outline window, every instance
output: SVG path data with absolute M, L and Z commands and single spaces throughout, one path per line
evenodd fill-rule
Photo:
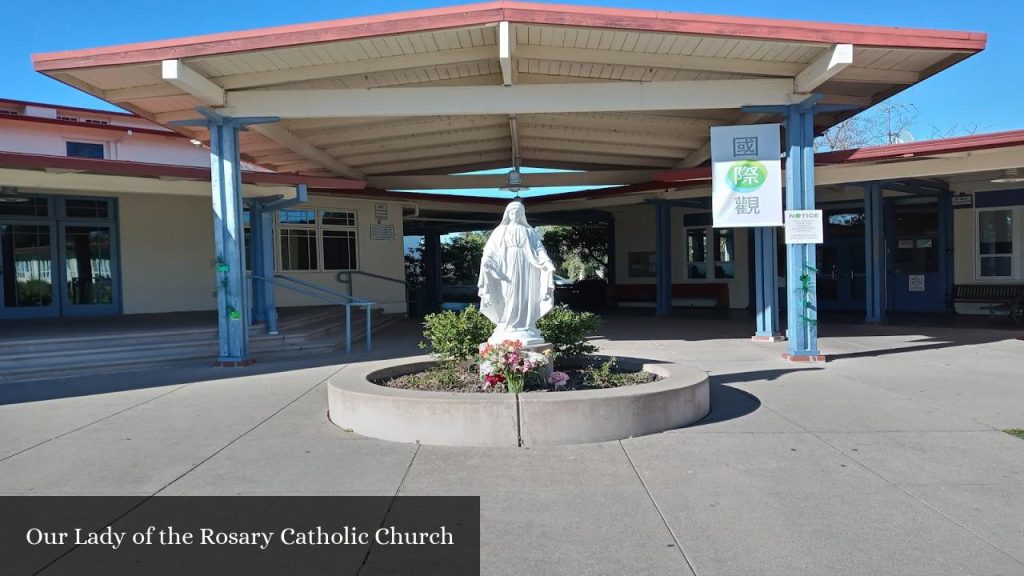
M 252 258 L 253 250 L 252 241 L 253 243 L 252 229 L 251 214 L 248 207 L 244 207 L 242 215 L 243 231 L 243 241 L 244 253 L 245 269 L 250 271 L 253 270 L 253 262 Z
M 281 269 L 285 271 L 314 271 L 319 269 L 317 253 L 316 231 L 312 230 L 281 228 L 280 233 L 281 257 Z
M 733 229 L 717 229 L 712 227 L 710 213 L 684 214 L 686 265 L 686 278 L 693 280 L 716 279 L 732 279 L 735 275 L 735 233 Z
M 707 271 L 707 258 L 708 254 L 707 245 L 707 228 L 686 229 L 687 275 L 688 279 L 704 279 L 708 277 Z
M 355 211 L 321 210 L 284 210 L 278 213 L 278 231 L 280 259 L 280 268 L 284 271 L 326 271 L 353 270 L 358 267 L 357 256 L 357 220 Z
M 0 215 L 7 216 L 31 216 L 44 217 L 49 215 L 49 204 L 47 198 L 38 197 L 12 196 L 7 202 L 0 202 Z
M 321 211 L 321 239 L 324 270 L 352 270 L 357 269 L 357 230 L 356 211 Z
M 101 159 L 105 158 L 105 145 L 101 143 L 66 141 L 66 155 L 70 157 L 89 158 Z
M 987 279 L 1016 279 L 1022 276 L 1021 266 L 1022 252 L 1022 223 L 1024 223 L 1024 208 L 1014 207 L 1003 207 L 991 209 L 977 209 L 977 277 Z
M 70 217 L 93 218 L 106 219 L 110 218 L 110 202 L 106 200 L 74 199 L 69 198 L 64 201 L 65 211 L 65 216 Z
M 715 277 L 723 279 L 734 279 L 735 269 L 734 229 L 714 229 L 714 242 L 713 246 L 714 250 Z

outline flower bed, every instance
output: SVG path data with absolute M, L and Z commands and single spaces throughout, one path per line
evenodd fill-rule
M 509 378 L 491 364 L 480 369 L 470 364 L 439 363 L 424 370 L 378 380 L 376 384 L 394 388 L 442 392 L 487 393 L 509 391 L 527 393 L 606 389 L 658 381 L 659 375 L 619 363 L 614 358 L 590 357 L 573 361 L 555 362 L 555 371 L 546 381 L 531 371 L 535 368 L 531 365 L 524 374 L 519 371 L 526 363 L 516 363 L 521 368 L 510 370 L 512 377 L 522 376 L 522 387 L 509 390 L 506 384 Z
M 619 357 L 615 364 L 624 375 L 646 373 L 656 377 L 656 381 L 537 394 L 542 390 L 554 390 L 554 383 L 541 388 L 525 387 L 525 393 L 495 393 L 499 386 L 488 387 L 487 393 L 461 393 L 454 391 L 474 386 L 483 392 L 477 372 L 447 372 L 456 376 L 449 380 L 438 380 L 436 369 L 441 363 L 426 356 L 355 363 L 328 380 L 329 419 L 339 427 L 366 436 L 392 441 L 457 446 L 532 446 L 597 442 L 627 438 L 687 426 L 703 418 L 711 408 L 708 375 L 699 369 L 668 362 Z M 560 359 L 555 362 L 569 377 L 569 381 L 560 391 L 581 383 L 583 377 L 573 378 L 582 371 L 600 371 L 608 357 L 590 357 L 584 360 Z M 433 389 L 404 389 L 379 383 L 408 381 L 410 375 L 422 382 L 441 382 L 444 387 Z

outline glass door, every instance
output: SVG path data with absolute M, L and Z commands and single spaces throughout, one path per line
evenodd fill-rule
M 55 295 L 57 270 L 53 265 L 57 250 L 53 223 L 38 223 L 11 221 L 0 221 L 0 305 L 0 317 L 7 318 L 51 317 L 59 315 L 59 303 Z
M 75 222 L 60 222 L 60 250 L 62 274 L 62 309 L 65 316 L 81 315 L 110 314 L 118 312 L 118 265 L 114 248 L 117 244 L 113 225 L 108 222 Z
M 888 281 L 889 309 L 895 311 L 938 311 L 946 308 L 946 284 L 943 278 L 941 262 L 945 251 L 941 245 L 938 203 L 934 198 L 923 201 L 900 203 L 893 202 L 889 213 L 888 232 L 889 242 Z

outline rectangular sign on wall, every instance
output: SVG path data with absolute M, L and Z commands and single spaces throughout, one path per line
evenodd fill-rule
M 824 243 L 823 234 L 824 224 L 822 210 L 785 210 L 785 244 L 820 244 Z
M 755 125 L 711 127 L 712 176 L 712 206 L 714 227 L 754 227 L 783 225 L 783 216 L 780 133 L 780 124 L 761 124 Z

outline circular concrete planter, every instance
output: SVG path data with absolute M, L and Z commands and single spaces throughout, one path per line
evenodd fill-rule
M 672 363 L 656 363 L 630 358 L 616 358 L 619 364 L 657 374 L 662 379 L 651 383 L 598 390 L 514 394 L 450 393 L 388 388 L 371 382 L 424 370 L 433 364 L 427 356 L 350 365 L 328 381 L 329 418 L 338 426 L 363 435 L 392 441 L 455 446 L 528 446 L 576 444 L 623 439 L 686 426 L 701 420 L 710 412 L 709 383 L 706 373 L 694 368 Z

